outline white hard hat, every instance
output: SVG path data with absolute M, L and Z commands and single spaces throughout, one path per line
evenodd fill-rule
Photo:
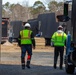
M 59 28 L 63 29 L 62 25 L 59 25 L 58 30 Z
M 28 27 L 31 28 L 30 24 L 28 23 L 27 22 L 24 26 L 24 27 Z

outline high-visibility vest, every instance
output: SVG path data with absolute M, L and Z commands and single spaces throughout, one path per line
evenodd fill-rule
M 30 30 L 26 30 L 28 29 L 20 31 L 21 39 L 21 44 L 32 44 L 31 38 L 32 40 L 31 35 L 32 31 Z
M 67 35 L 63 32 L 60 33 L 56 32 L 55 32 L 52 37 L 52 40 L 50 40 L 54 42 L 54 46 L 64 46 L 65 45 L 65 41 L 67 37 Z

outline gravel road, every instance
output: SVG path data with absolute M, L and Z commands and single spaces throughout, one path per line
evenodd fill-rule
M 8 51 L 10 50 L 6 51 L 4 49 L 1 53 L 1 57 L 0 68 L 0 75 L 57 75 L 55 74 L 60 75 L 69 75 L 67 74 L 66 74 L 64 66 L 63 65 L 63 70 L 60 70 L 59 67 L 59 58 L 58 61 L 57 69 L 54 69 L 53 66 L 53 49 L 52 51 L 50 50 L 44 50 L 42 49 L 38 51 L 39 50 L 34 50 L 33 52 L 31 64 L 31 69 L 24 68 L 26 69 L 24 70 L 21 69 L 20 56 L 20 50 L 17 50 L 20 48 L 17 49 L 16 47 L 16 50 L 9 49 L 13 51 Z M 72 75 L 76 75 L 76 71 L 75 73 Z

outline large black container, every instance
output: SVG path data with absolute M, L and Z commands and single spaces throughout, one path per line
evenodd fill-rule
M 36 19 L 31 19 L 27 21 L 29 22 L 27 23 L 30 23 L 31 27 L 32 32 L 33 31 L 35 37 L 37 33 L 38 34 L 39 29 L 38 28 L 38 20 Z
M 7 32 L 8 28 L 8 21 L 6 20 L 2 20 L 2 37 L 7 37 L 8 35 L 8 30 Z
M 12 26 L 13 32 L 13 38 L 18 38 L 20 30 L 24 29 L 23 28 L 22 23 L 22 21 L 11 21 L 10 24 Z
M 41 36 L 44 37 L 46 42 L 45 41 L 45 45 L 50 45 L 50 39 L 55 31 L 56 31 L 59 24 L 59 23 L 56 22 L 55 13 L 44 13 L 46 14 L 41 14 L 38 16 L 39 28 L 39 29 L 42 34 Z
M 48 13 L 44 14 L 40 14 L 38 17 L 38 21 L 39 21 L 41 25 L 40 26 L 40 30 L 42 33 L 42 37 L 47 38 L 51 38 L 52 34 L 56 31 L 59 24 L 60 23 L 56 23 L 55 13 Z

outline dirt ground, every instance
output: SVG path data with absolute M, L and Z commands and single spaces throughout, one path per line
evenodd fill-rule
M 20 64 L 19 60 L 18 62 L 17 60 L 16 63 L 14 61 L 9 61 L 8 63 L 8 58 L 6 59 L 3 57 L 13 57 L 16 56 L 11 54 L 15 53 L 19 53 L 20 54 L 16 54 L 20 57 L 21 50 L 19 46 L 18 47 L 17 43 L 12 43 L 12 44 L 7 41 L 7 42 L 1 45 L 1 50 L 0 51 L 1 53 L 1 62 L 0 63 L 5 64 L 9 63 L 10 65 L 10 63 L 13 64 Z M 53 52 L 53 47 L 49 46 L 51 47 L 46 46 L 46 47 L 42 45 L 43 46 L 36 46 L 35 50 L 34 48 L 33 51 L 34 52 Z M 11 59 L 13 60 L 15 58 Z M 2 60 L 6 60 L 4 61 L 2 61 Z M 5 56 L 5 55 L 6 55 L 7 56 Z
M 8 52 L 15 51 L 20 51 L 20 47 L 16 44 L 18 43 L 12 43 L 12 44 L 7 41 L 7 42 L 2 45 L 1 46 L 1 51 L 4 52 L 4 51 L 6 52 L 10 51 Z M 32 51 L 39 51 L 44 52 L 42 51 L 46 52 L 49 51 L 53 51 L 53 47 L 49 46 L 36 46 L 36 49 Z
M 6 44 L 1 45 L 1 48 L 0 53 L 1 51 L 0 56 L 0 75 L 57 75 L 55 74 L 60 75 L 67 75 L 65 71 L 65 68 L 63 64 L 63 70 L 60 70 L 59 67 L 59 58 L 58 61 L 57 69 L 54 69 L 53 66 L 53 61 L 54 55 L 53 57 L 54 53 L 53 55 L 54 52 L 53 47 L 49 47 L 41 46 L 36 47 L 35 51 L 34 49 L 33 52 L 31 63 L 31 69 L 30 70 L 26 68 L 24 69 L 26 70 L 22 70 L 21 67 L 21 62 L 19 61 L 21 61 L 20 57 L 20 53 L 21 53 L 20 47 L 18 47 L 17 43 L 14 43 L 12 44 L 8 42 L 4 43 Z M 75 74 L 73 75 L 76 75 L 76 71 Z

